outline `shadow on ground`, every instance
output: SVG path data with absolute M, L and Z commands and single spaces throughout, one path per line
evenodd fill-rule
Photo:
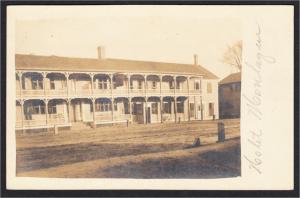
M 195 156 L 182 158 L 178 159 L 170 158 L 166 158 L 158 160 L 145 160 L 140 163 L 129 163 L 116 166 L 108 168 L 102 171 L 107 177 L 118 178 L 186 178 L 215 178 L 236 177 L 241 175 L 241 170 L 240 145 L 236 145 L 236 146 L 228 148 L 227 150 L 219 151 L 211 151 L 203 154 L 199 154 Z

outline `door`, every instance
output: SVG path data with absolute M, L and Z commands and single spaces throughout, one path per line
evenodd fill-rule
M 136 118 L 133 120 L 140 124 L 144 123 L 144 119 L 143 108 L 143 103 L 134 103 L 133 105 L 134 113 L 134 117 Z
M 202 120 L 203 116 L 203 112 L 204 104 L 201 109 L 201 104 L 198 104 L 197 110 L 198 114 L 197 112 L 197 118 L 198 120 Z
M 151 123 L 151 109 L 152 108 L 148 107 L 146 113 L 146 123 Z
M 74 113 L 75 118 L 75 122 L 83 121 L 82 120 L 81 105 L 81 104 L 80 100 L 79 102 L 78 100 L 75 104 Z

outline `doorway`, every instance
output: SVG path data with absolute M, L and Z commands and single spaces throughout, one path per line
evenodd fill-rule
M 144 107 L 143 103 L 133 103 L 133 110 L 134 120 L 136 123 L 143 124 L 144 122 L 143 105 Z
M 146 109 L 146 123 L 151 123 L 151 109 L 152 108 L 148 107 Z

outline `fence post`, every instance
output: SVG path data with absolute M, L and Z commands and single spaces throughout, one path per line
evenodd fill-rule
M 221 142 L 225 141 L 225 130 L 224 123 L 222 122 L 218 122 L 218 141 L 216 142 Z

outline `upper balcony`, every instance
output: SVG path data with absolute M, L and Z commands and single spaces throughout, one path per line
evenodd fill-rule
M 17 98 L 46 98 L 69 97 L 73 98 L 76 97 L 115 97 L 158 96 L 198 95 L 201 94 L 200 79 L 197 81 L 189 81 L 192 77 L 179 76 L 175 77 L 170 75 L 161 76 L 155 75 L 144 75 L 134 74 L 130 75 L 120 74 L 116 74 L 112 75 L 108 74 L 98 74 L 92 75 L 85 73 L 73 73 L 65 76 L 64 74 L 50 73 L 43 75 L 36 72 L 23 73 L 22 77 L 17 76 L 17 85 L 16 94 Z

